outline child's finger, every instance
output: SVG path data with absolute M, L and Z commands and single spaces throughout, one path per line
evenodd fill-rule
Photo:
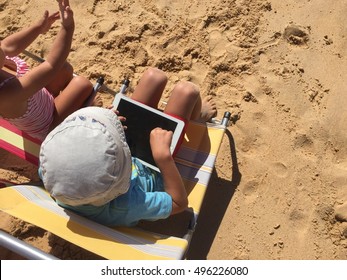
M 50 15 L 50 17 L 55 18 L 59 18 L 60 16 L 60 15 L 59 11 L 57 11 L 53 13 Z
M 126 118 L 122 116 L 118 116 L 118 118 L 121 122 L 125 122 L 126 120 Z
M 119 111 L 116 109 L 111 110 L 118 116 L 119 115 Z M 113 106 L 112 107 L 113 109 Z

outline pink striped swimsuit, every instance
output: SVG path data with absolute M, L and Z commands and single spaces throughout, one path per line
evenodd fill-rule
M 54 99 L 52 95 L 51 95 L 45 87 L 28 99 L 27 111 L 23 116 L 16 118 L 4 118 L 19 129 L 25 132 L 31 136 L 40 140 L 44 140 L 47 135 L 49 131 L 50 126 L 53 120 L 54 104 Z M 17 77 L 23 76 L 29 69 L 27 65 L 23 60 L 18 57 L 5 57 L 15 62 L 17 66 Z M 0 83 L 0 88 L 7 82 L 16 77 L 11 77 Z

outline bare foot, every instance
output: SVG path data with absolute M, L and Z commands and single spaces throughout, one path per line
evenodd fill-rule
M 205 121 L 211 121 L 211 119 L 217 115 L 217 108 L 212 96 L 209 95 L 204 98 L 203 97 L 202 104 L 201 112 L 200 116 L 200 120 Z
M 103 106 L 103 102 L 101 98 L 100 94 L 97 94 L 94 99 L 91 105 L 92 106 L 101 107 Z

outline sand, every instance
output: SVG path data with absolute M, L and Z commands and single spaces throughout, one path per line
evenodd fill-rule
M 309 1 L 220 0 L 160 1 L 70 0 L 75 14 L 76 27 L 72 50 L 69 59 L 77 74 L 84 75 L 94 82 L 101 75 L 105 76 L 107 87 L 117 92 L 123 77 L 130 77 L 132 91 L 140 76 L 148 66 L 160 67 L 168 74 L 169 82 L 163 99 L 168 97 L 171 88 L 178 81 L 184 79 L 192 81 L 199 85 L 203 96 L 213 95 L 218 107 L 218 119 L 226 110 L 232 113 L 230 125 L 224 139 L 187 259 L 347 259 L 347 121 L 346 76 L 347 70 L 347 10 L 346 1 L 337 0 L 332 3 L 321 0 Z M 38 228 L 1 214 L 0 228 L 44 250 L 64 259 L 98 258 Z M 11 33 L 35 20 L 43 9 L 55 10 L 55 1 L 41 0 L 0 0 L 1 37 Z M 0 150 L 0 178 L 20 182 L 38 181 L 35 167 Z M 38 38 L 28 50 L 40 56 L 45 56 L 58 29 L 57 25 L 47 33 Z M 103 92 L 101 96 L 105 107 L 112 102 L 112 92 Z M 7 251 L 1 249 L 1 258 L 16 258 Z

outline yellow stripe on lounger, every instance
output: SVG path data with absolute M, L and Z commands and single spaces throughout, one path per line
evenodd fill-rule
M 29 140 L 24 138 L 21 136 L 13 132 L 2 127 L 0 127 L 0 134 L 2 139 L 6 139 L 6 142 L 18 148 L 19 149 L 29 153 L 37 157 L 38 157 L 40 149 L 40 145 Z
M 214 126 L 205 126 L 194 122 L 190 122 L 186 133 L 184 141 L 182 144 L 185 147 L 198 151 L 203 152 L 208 154 L 217 155 L 220 145 L 222 139 L 224 134 L 224 129 L 221 127 L 216 125 Z
M 202 202 L 207 189 L 207 186 L 187 180 L 183 180 L 183 181 L 185 185 L 186 189 L 190 190 L 188 193 L 188 199 L 189 205 L 193 210 L 194 214 L 199 214 L 201 209 Z
M 1 209 L 11 215 L 38 226 L 55 234 L 79 246 L 97 254 L 107 259 L 181 259 L 188 245 L 186 240 L 177 238 L 153 234 L 133 229 L 121 229 L 118 231 L 101 225 L 62 209 L 52 200 L 45 191 L 37 187 L 31 186 L 15 186 L 17 187 L 7 188 L 0 190 L 0 205 Z

